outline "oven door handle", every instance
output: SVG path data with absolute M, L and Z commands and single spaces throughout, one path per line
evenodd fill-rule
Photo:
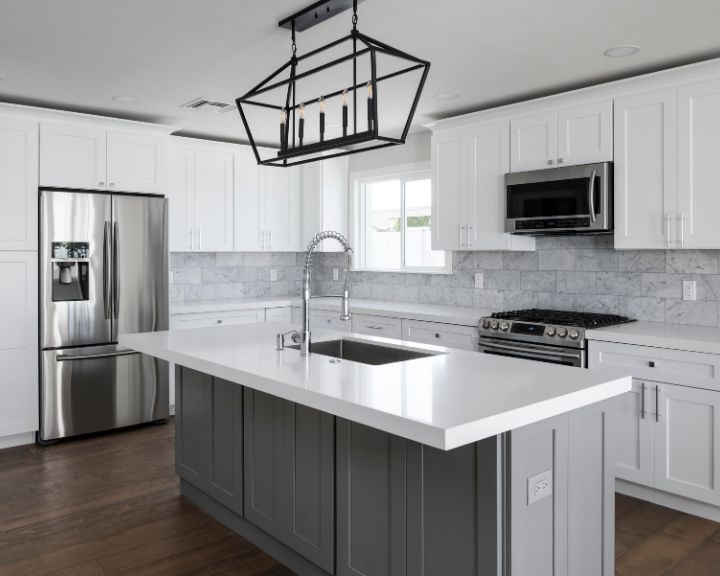
M 590 215 L 592 223 L 596 222 L 594 195 L 595 182 L 596 174 L 596 170 L 592 170 L 590 177 L 588 188 L 588 196 Z
M 528 348 L 502 344 L 492 343 L 479 343 L 480 347 L 492 350 L 496 350 L 520 353 L 526 355 L 532 355 L 541 358 L 548 357 L 552 357 L 572 359 L 580 361 L 581 357 L 581 353 L 569 353 L 558 351 L 547 351 Z

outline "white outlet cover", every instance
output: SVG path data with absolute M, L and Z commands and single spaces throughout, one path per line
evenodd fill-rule
M 695 301 L 697 298 L 697 292 L 696 288 L 697 284 L 695 280 L 684 280 L 682 283 L 682 294 L 683 300 L 690 301 Z
M 484 285 L 484 277 L 483 273 L 475 273 L 474 278 L 474 287 L 477 289 L 483 289 Z
M 529 478 L 528 479 L 528 504 L 532 504 L 548 497 L 553 494 L 553 475 L 552 468 Z
M 275 269 L 271 269 L 270 272 L 270 281 L 277 281 L 277 270 Z

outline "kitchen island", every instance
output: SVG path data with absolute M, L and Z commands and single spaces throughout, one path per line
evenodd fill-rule
M 344 338 L 412 352 L 421 357 L 377 366 L 315 354 L 304 357 L 295 349 L 276 350 L 275 335 L 293 328 L 288 324 L 270 323 L 121 336 L 122 345 L 177 364 L 176 465 L 184 496 L 301 575 L 388 576 L 571 574 L 613 576 L 613 482 L 609 436 L 609 400 L 631 389 L 631 379 L 623 374 L 599 372 L 363 336 Z M 314 332 L 314 342 L 337 339 L 339 334 Z

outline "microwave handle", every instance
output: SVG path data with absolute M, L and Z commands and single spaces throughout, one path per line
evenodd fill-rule
M 596 221 L 595 209 L 594 200 L 594 190 L 596 174 L 596 170 L 592 170 L 588 187 L 588 193 L 589 207 L 591 220 L 594 224 Z

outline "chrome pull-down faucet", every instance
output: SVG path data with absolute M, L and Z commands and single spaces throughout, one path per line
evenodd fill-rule
M 333 231 L 324 231 L 315 235 L 307 246 L 303 276 L 303 329 L 301 334 L 300 345 L 301 355 L 308 355 L 310 351 L 311 338 L 310 325 L 310 299 L 320 297 L 336 297 L 342 299 L 342 311 L 340 319 L 346 322 L 352 318 L 349 308 L 349 291 L 350 271 L 353 251 L 347 239 L 340 233 Z M 310 285 L 312 256 L 319 243 L 328 239 L 334 239 L 342 245 L 348 257 L 344 288 L 342 295 L 311 295 Z

